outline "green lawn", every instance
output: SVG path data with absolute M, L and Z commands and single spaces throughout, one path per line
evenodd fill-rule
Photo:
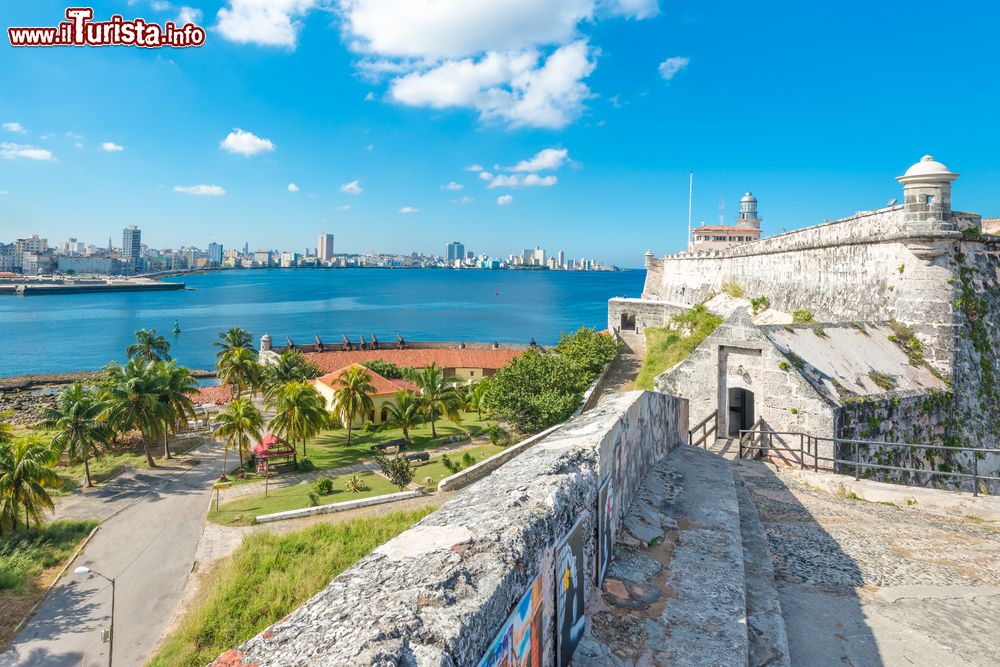
M 248 525 L 253 523 L 255 516 L 302 508 L 310 506 L 309 493 L 316 493 L 314 482 L 307 482 L 288 487 L 270 490 L 266 498 L 263 494 L 242 497 L 229 502 L 221 502 L 219 510 L 215 510 L 214 502 L 207 518 L 215 523 L 235 525 Z M 368 489 L 357 493 L 350 493 L 344 488 L 353 475 L 344 475 L 333 477 L 334 493 L 325 496 L 316 494 L 320 505 L 335 503 L 393 493 L 399 490 L 382 476 L 371 472 L 357 474 L 365 483 Z
M 417 510 L 356 519 L 336 524 L 323 524 L 281 535 L 262 533 L 249 535 L 233 555 L 221 561 L 199 597 L 201 603 L 186 615 L 177 631 L 169 637 L 163 647 L 149 664 L 153 667 L 200 667 L 211 662 L 222 653 L 241 644 L 294 610 L 328 584 L 331 580 L 373 549 L 399 534 L 435 509 L 426 507 Z
M 685 313 L 673 317 L 674 328 L 647 327 L 644 332 L 646 345 L 646 353 L 635 383 L 637 389 L 652 390 L 656 376 L 686 359 L 722 322 L 722 318 L 709 312 L 702 306 L 696 306 Z
M 438 483 L 444 478 L 454 474 L 444 466 L 440 455 L 432 457 L 429 461 L 419 464 L 415 469 L 414 482 L 422 485 L 428 490 L 436 490 Z M 449 458 L 455 463 L 461 464 L 463 470 L 468 467 L 463 461 L 463 456 L 467 453 L 476 460 L 472 464 L 488 459 L 507 448 L 489 444 L 469 448 L 461 452 L 448 453 Z M 430 476 L 433 481 L 429 484 L 424 480 Z

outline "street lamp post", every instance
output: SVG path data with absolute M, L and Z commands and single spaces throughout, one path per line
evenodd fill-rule
M 109 637 L 109 642 L 108 667 L 112 667 L 113 661 L 114 625 L 115 595 L 115 579 L 108 577 L 101 573 L 84 566 L 79 566 L 73 571 L 77 574 L 84 574 L 93 573 L 110 582 L 112 591 L 111 614 Z

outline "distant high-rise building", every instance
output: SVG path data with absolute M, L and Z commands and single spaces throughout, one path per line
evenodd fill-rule
M 135 225 L 129 225 L 123 229 L 123 255 L 126 260 L 137 261 L 141 255 L 141 230 Z
M 560 250 L 558 254 L 558 264 L 557 269 L 565 269 L 565 255 L 564 251 Z
M 215 242 L 211 242 L 208 247 L 208 257 L 210 261 L 217 265 L 221 265 L 224 252 L 223 245 Z
M 15 270 L 22 271 L 23 264 L 25 255 L 31 253 L 41 253 L 48 249 L 47 239 L 40 238 L 38 235 L 34 235 L 29 238 L 23 238 L 15 240 L 13 255 L 13 262 Z
M 248 255 L 249 253 L 249 245 L 246 241 L 243 247 L 243 255 Z
M 317 251 L 317 256 L 320 261 L 329 261 L 333 259 L 334 255 L 334 234 L 322 233 L 319 235 Z
M 461 242 L 453 241 L 447 245 L 447 258 L 450 263 L 457 259 L 460 260 L 464 258 L 465 254 L 465 247 Z

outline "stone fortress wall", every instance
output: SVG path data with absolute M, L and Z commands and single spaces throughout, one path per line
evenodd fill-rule
M 614 498 L 612 538 L 616 535 L 632 501 L 652 466 L 687 440 L 688 401 L 663 394 L 637 391 L 606 396 L 597 407 L 564 424 L 537 444 L 341 574 L 298 610 L 240 647 L 220 656 L 215 665 L 255 664 L 259 666 L 299 664 L 364 665 L 476 665 L 537 576 L 541 582 L 541 665 L 555 663 L 555 569 L 552 551 L 580 519 L 585 534 L 585 597 L 594 585 L 598 489 L 610 477 Z

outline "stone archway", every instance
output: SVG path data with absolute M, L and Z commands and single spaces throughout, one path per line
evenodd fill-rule
M 752 428 L 755 418 L 754 392 L 743 388 L 729 388 L 728 395 L 727 433 L 729 437 L 739 437 L 741 429 L 746 430 Z
M 620 331 L 636 331 L 636 314 L 625 312 L 621 314 L 621 318 Z

